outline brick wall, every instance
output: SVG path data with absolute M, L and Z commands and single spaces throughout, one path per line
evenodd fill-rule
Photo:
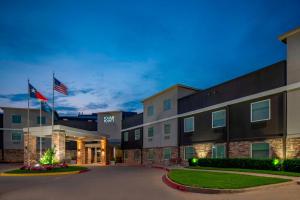
M 126 159 L 122 159 L 125 161 L 123 162 L 129 165 L 140 165 L 141 163 L 141 158 L 142 154 L 141 149 L 127 149 L 129 150 L 125 150 L 123 151 L 127 151 L 128 155 L 128 158 Z M 136 160 L 134 157 L 134 155 L 135 151 L 139 151 L 140 156 L 139 159 Z
M 4 160 L 2 161 L 7 162 L 23 162 L 24 160 L 24 150 L 22 149 L 4 149 Z
M 156 164 L 159 165 L 168 165 L 172 164 L 170 160 L 164 160 L 163 157 L 163 149 L 166 148 L 171 148 L 171 159 L 177 159 L 178 157 L 178 147 L 166 147 L 162 148 L 153 148 L 154 156 L 153 160 L 149 160 L 148 154 L 149 150 L 149 149 L 153 149 L 152 148 L 144 149 L 143 150 L 143 164 L 148 165 Z
M 286 150 L 287 158 L 300 158 L 300 137 L 298 138 L 287 138 L 286 145 Z

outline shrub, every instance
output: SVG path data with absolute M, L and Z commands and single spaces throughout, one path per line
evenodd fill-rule
M 283 170 L 286 171 L 296 172 L 300 172 L 300 159 L 286 159 L 288 160 L 284 160 L 283 163 Z
M 195 160 L 191 159 L 189 161 L 189 165 L 192 166 L 200 166 L 209 167 L 228 168 L 241 168 L 252 169 L 271 170 L 278 170 L 278 165 L 274 165 L 272 159 L 257 159 L 243 158 L 239 158 L 227 159 L 229 158 L 219 159 L 201 158 L 196 160 L 198 161 L 196 163 L 192 161 L 196 161 Z
M 57 162 L 55 160 L 55 156 L 56 150 L 55 152 L 55 147 L 48 149 L 41 158 L 40 161 L 41 164 L 46 165 L 52 165 Z

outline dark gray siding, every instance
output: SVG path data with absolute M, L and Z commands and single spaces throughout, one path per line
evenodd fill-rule
M 254 94 L 286 85 L 286 61 L 282 61 L 272 65 L 256 71 L 234 79 L 213 87 L 203 90 L 199 92 L 183 98 L 179 99 L 178 106 L 178 112 L 179 114 L 213 105 L 235 99 Z
M 54 122 L 56 123 L 54 124 L 67 126 L 71 127 L 85 130 L 92 131 L 97 131 L 97 124 L 96 120 L 80 119 L 69 119 L 67 120 L 61 119 Z
M 193 115 L 195 118 L 195 122 L 194 126 L 195 130 L 193 133 L 184 133 L 184 118 L 179 118 L 179 141 L 180 145 L 189 145 L 194 143 L 215 142 L 213 143 L 223 142 L 227 142 L 227 136 L 230 141 L 242 140 L 263 139 L 283 136 L 284 132 L 285 122 L 284 118 L 285 114 L 285 103 L 284 99 L 285 97 L 285 93 L 280 93 L 274 95 L 249 101 L 247 101 L 231 105 L 224 108 L 217 109 L 217 110 L 226 109 L 227 115 L 227 123 L 229 126 L 222 128 L 213 129 L 211 123 L 211 114 L 214 110 L 201 113 Z M 267 121 L 257 122 L 251 123 L 250 115 L 250 106 L 252 102 L 261 101 L 259 100 L 271 99 L 271 119 Z
M 136 126 L 143 124 L 143 113 L 139 113 L 141 114 L 138 114 L 128 117 L 123 118 L 122 123 L 122 129 L 125 129 Z
M 121 148 L 124 149 L 141 149 L 143 146 L 143 128 L 137 128 L 138 129 L 133 129 L 128 131 L 124 131 L 127 132 L 128 132 L 128 141 L 126 142 L 124 142 L 124 133 L 123 131 L 122 133 L 121 144 Z M 135 140 L 135 130 L 139 129 L 140 129 L 140 140 Z

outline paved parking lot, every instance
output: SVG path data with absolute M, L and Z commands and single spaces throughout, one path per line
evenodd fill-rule
M 238 199 L 273 200 L 277 199 L 294 200 L 299 198 L 300 194 L 300 186 L 295 184 L 286 186 L 274 187 L 266 189 L 237 194 L 216 195 L 202 194 L 195 194 L 178 191 L 170 188 L 162 183 L 161 178 L 164 172 L 163 170 L 137 167 L 95 167 L 89 172 L 76 175 L 40 177 L 0 177 L 0 200 L 48 200 L 81 199 L 90 200 L 99 199 L 108 200 L 112 199 L 117 200 L 170 200 L 184 199 L 188 200 L 199 199 L 203 200 L 208 199 L 231 200 Z

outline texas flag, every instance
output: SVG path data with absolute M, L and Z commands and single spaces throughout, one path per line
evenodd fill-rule
M 49 100 L 45 97 L 39 92 L 38 92 L 36 88 L 34 88 L 30 83 L 29 86 L 29 91 L 30 97 L 35 98 L 41 101 L 44 101 L 45 102 Z

